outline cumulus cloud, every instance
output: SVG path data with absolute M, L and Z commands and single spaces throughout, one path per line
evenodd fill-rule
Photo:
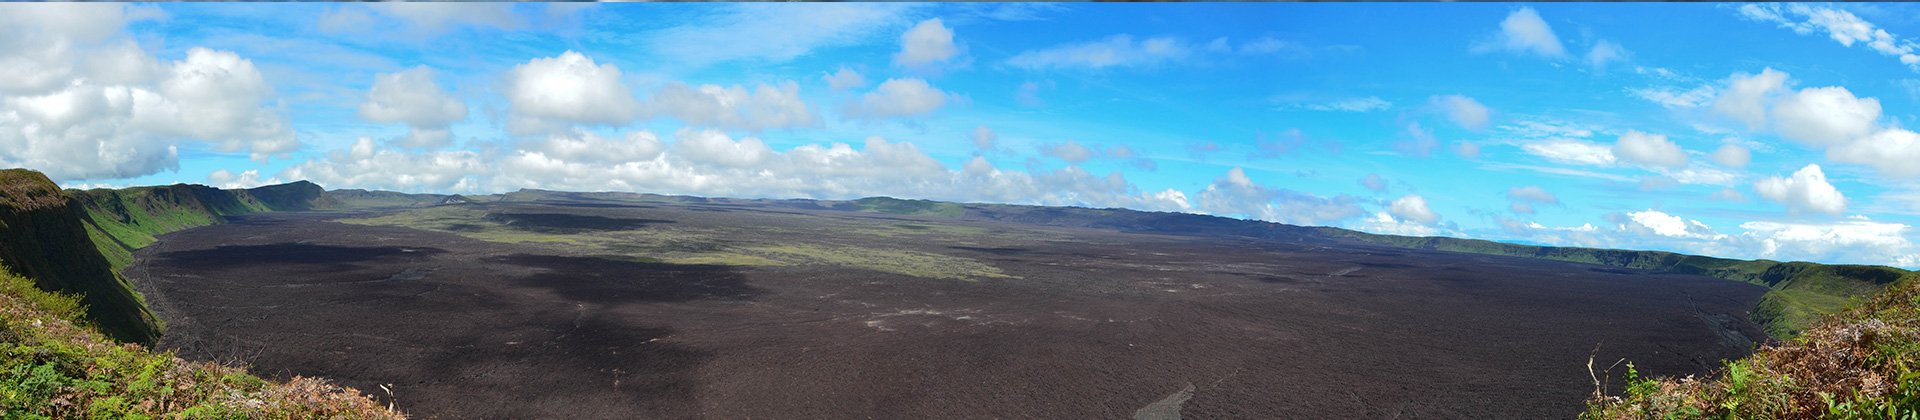
M 812 106 L 801 98 L 798 83 L 790 80 L 774 84 L 757 84 L 751 90 L 742 85 L 724 86 L 707 84 L 694 87 L 677 81 L 667 84 L 641 106 L 645 115 L 672 117 L 693 126 L 755 131 L 774 129 L 808 127 L 821 124 Z
M 1747 231 L 1745 238 L 1758 244 L 1758 257 L 1774 259 L 1805 259 L 1827 261 L 1843 261 L 1886 264 L 1907 267 L 1920 266 L 1920 253 L 1916 253 L 1914 245 L 1907 237 L 1912 230 L 1909 225 L 1865 220 L 1848 220 L 1831 223 L 1788 223 L 1759 221 L 1743 223 L 1739 226 Z
M 1767 102 L 1773 94 L 1784 89 L 1788 74 L 1769 68 L 1765 68 L 1757 74 L 1736 73 L 1729 78 L 1727 87 L 1712 103 L 1712 110 L 1717 113 L 1743 123 L 1750 129 L 1757 130 L 1765 124 Z
M 1478 130 L 1486 127 L 1490 118 L 1490 110 L 1475 99 L 1462 95 L 1446 95 L 1434 97 L 1431 102 L 1445 113 L 1450 120 L 1461 127 L 1472 130 Z
M 1063 45 L 1022 52 L 1007 60 L 1007 65 L 1030 70 L 1061 69 L 1090 69 L 1095 70 L 1118 67 L 1147 67 L 1180 60 L 1190 56 L 1194 48 L 1186 42 L 1170 37 L 1156 37 L 1139 40 L 1130 35 L 1120 33 L 1098 41 Z
M 349 149 L 331 151 L 323 158 L 306 161 L 283 171 L 279 177 L 283 179 L 309 180 L 330 188 L 360 188 L 412 192 L 477 192 L 481 187 L 475 179 L 481 174 L 496 170 L 495 166 L 485 161 L 479 153 L 471 151 L 439 151 L 416 153 L 379 147 L 371 138 L 361 137 Z
M 1901 128 L 1887 128 L 1866 137 L 1829 149 L 1827 156 L 1835 161 L 1868 165 L 1886 175 L 1901 177 L 1920 177 L 1920 134 Z
M 1871 132 L 1881 113 L 1881 106 L 1878 100 L 1873 98 L 1858 98 L 1843 87 L 1819 87 L 1805 89 L 1783 96 L 1773 108 L 1771 114 L 1781 135 L 1787 138 L 1814 145 L 1832 145 L 1855 139 Z
M 276 178 L 261 180 L 259 170 L 246 170 L 237 175 L 225 169 L 218 169 L 207 176 L 208 185 L 225 189 L 242 189 L 258 187 L 264 185 L 285 183 Z
M 1650 134 L 1631 130 L 1619 138 L 1612 151 L 1615 156 L 1629 162 L 1654 167 L 1672 169 L 1684 167 L 1688 161 L 1687 155 L 1678 145 L 1668 140 L 1665 135 Z
M 842 112 L 850 117 L 858 119 L 877 119 L 921 116 L 933 113 L 947 104 L 950 94 L 932 86 L 922 79 L 914 78 L 890 79 L 882 83 L 873 91 L 862 95 L 859 99 L 845 104 Z
M 450 136 L 448 128 L 451 123 L 467 118 L 468 109 L 465 103 L 447 94 L 435 80 L 436 72 L 425 65 L 400 72 L 377 75 L 365 101 L 358 107 L 361 117 L 374 122 L 407 124 L 411 133 L 397 143 L 407 147 L 436 147 L 446 144 Z
M 1237 215 L 1261 220 L 1298 225 L 1323 225 L 1361 215 L 1364 211 L 1358 204 L 1356 198 L 1345 195 L 1329 198 L 1288 190 L 1272 188 L 1254 183 L 1241 168 L 1234 167 L 1224 176 L 1211 184 L 1198 195 L 1194 208 L 1199 210 L 1218 215 Z
M 744 168 L 758 165 L 775 155 L 774 151 L 767 146 L 759 138 L 748 137 L 736 140 L 717 130 L 683 130 L 676 135 L 677 141 L 674 146 L 674 152 L 696 163 L 709 164 L 735 168 Z
M 901 50 L 893 56 L 893 63 L 911 68 L 921 68 L 947 62 L 959 53 L 953 41 L 954 33 L 938 18 L 923 20 L 900 36 Z
M 1630 212 L 1626 214 L 1630 230 L 1649 232 L 1656 235 L 1674 238 L 1708 239 L 1713 240 L 1724 239 L 1726 235 L 1715 232 L 1710 226 L 1696 220 L 1687 219 L 1652 209 L 1642 211 Z
M 1749 149 L 1743 146 L 1736 144 L 1726 144 L 1712 152 L 1710 157 L 1714 162 L 1722 166 L 1736 169 L 1745 167 L 1751 160 L 1751 153 Z
M 0 85 L 0 165 L 34 167 L 61 181 L 134 177 L 177 168 L 180 144 L 203 143 L 219 150 L 246 152 L 257 161 L 286 154 L 299 146 L 296 136 L 279 107 L 276 93 L 252 61 L 231 52 L 195 47 L 181 61 L 161 62 L 122 34 L 124 23 L 154 15 L 156 10 L 118 5 L 31 5 L 6 5 L 0 23 L 0 67 L 10 74 Z M 71 13 L 75 16 L 42 16 L 50 13 Z
M 621 79 L 621 71 L 612 64 L 601 65 L 585 55 L 570 50 L 558 56 L 534 59 L 516 66 L 507 73 L 503 93 L 509 101 L 511 114 L 507 130 L 520 134 L 559 131 L 577 124 L 621 125 L 631 121 L 637 114 L 640 107 L 631 90 Z
M 1787 177 L 1769 177 L 1758 182 L 1753 186 L 1760 197 L 1786 205 L 1791 212 L 1811 211 L 1835 215 L 1842 213 L 1846 209 L 1847 201 L 1841 192 L 1828 182 L 1819 165 L 1811 163 Z
M 1566 56 L 1565 48 L 1552 29 L 1532 7 L 1522 7 L 1510 12 L 1500 24 L 1500 30 L 1494 36 L 1492 40 L 1475 45 L 1472 51 L 1479 52 L 1502 51 L 1556 58 Z
M 1433 225 L 1439 221 L 1440 216 L 1428 208 L 1426 200 L 1417 194 L 1410 194 L 1395 200 L 1388 205 L 1387 213 L 1400 220 L 1410 221 L 1426 225 Z
M 835 72 L 824 75 L 823 79 L 833 91 L 839 91 L 856 88 L 865 87 L 868 83 L 864 76 L 858 72 L 843 66 Z

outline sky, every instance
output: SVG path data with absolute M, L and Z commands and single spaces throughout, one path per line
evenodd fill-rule
M 1905 127 L 1920 104 L 1920 9 L 1894 4 L 14 4 L 0 6 L 0 167 L 29 167 L 75 189 L 193 182 L 234 189 L 306 179 L 329 187 L 481 195 L 525 188 L 759 198 L 847 199 L 872 196 L 1184 212 L 1393 234 L 1462 237 L 1548 245 L 1663 250 L 1716 256 L 1920 267 L 1920 135 Z

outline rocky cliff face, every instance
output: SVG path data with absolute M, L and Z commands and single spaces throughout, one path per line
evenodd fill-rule
M 113 265 L 99 250 L 83 221 L 86 213 L 72 198 L 42 174 L 28 170 L 0 170 L 0 263 L 28 278 L 33 278 L 40 289 L 80 295 L 87 308 L 87 318 L 103 332 L 120 341 L 150 343 L 159 333 L 159 324 L 127 282 L 115 272 Z

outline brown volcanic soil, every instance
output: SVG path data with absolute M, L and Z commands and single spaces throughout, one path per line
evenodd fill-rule
M 444 232 L 335 223 L 338 214 L 267 214 L 167 235 L 129 269 L 170 326 L 163 345 L 189 358 L 243 361 L 262 374 L 323 376 L 365 391 L 391 383 L 400 408 L 428 418 L 919 418 L 923 417 L 1120 418 L 1161 411 L 1205 418 L 1353 417 L 1570 418 L 1592 387 L 1585 365 L 1597 343 L 1602 366 L 1624 356 L 1651 374 L 1702 373 L 1722 359 L 1741 356 L 1761 333 L 1744 316 L 1764 288 L 1705 277 L 1651 274 L 1559 262 L 1338 244 L 1185 237 L 837 212 L 693 205 L 630 206 L 492 204 L 497 216 L 550 232 L 695 226 L 764 226 L 764 234 L 729 237 L 735 242 L 821 241 L 976 258 L 1018 278 L 965 281 L 922 278 L 828 265 L 742 267 L 634 262 L 529 245 L 488 242 Z M 826 220 L 842 223 L 945 223 L 1028 234 L 954 240 L 804 234 L 785 228 Z

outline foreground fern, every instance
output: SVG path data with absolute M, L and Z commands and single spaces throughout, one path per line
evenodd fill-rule
M 1714 379 L 1641 379 L 1629 368 L 1625 396 L 1607 396 L 1597 393 L 1583 419 L 1690 418 L 1920 419 L 1920 275 L 1909 274 L 1899 283 L 1880 294 L 1818 324 L 1784 345 L 1765 347 L 1745 359 L 1728 362 Z
M 91 329 L 74 323 L 84 313 L 75 297 L 39 291 L 30 280 L 11 274 L 0 266 L 0 419 L 64 418 L 346 418 L 361 419 L 402 418 L 400 414 L 352 390 L 336 387 L 323 380 L 297 377 L 285 383 L 269 382 L 232 367 L 181 360 L 169 353 L 154 353 L 139 345 L 117 343 Z

